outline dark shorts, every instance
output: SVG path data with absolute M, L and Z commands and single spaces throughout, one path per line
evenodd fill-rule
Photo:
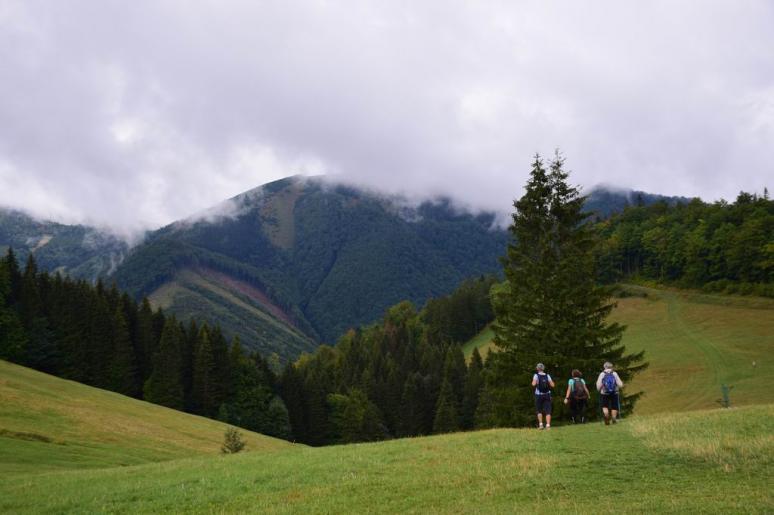
M 574 417 L 577 413 L 582 415 L 585 411 L 588 403 L 588 399 L 575 399 L 574 397 L 570 397 L 569 403 L 571 412 Z
M 542 394 L 544 395 L 535 394 L 535 404 L 537 413 L 543 413 L 549 416 L 552 412 L 551 394 Z
M 600 396 L 602 408 L 607 408 L 613 410 L 619 410 L 619 393 L 612 393 L 610 394 L 603 394 Z

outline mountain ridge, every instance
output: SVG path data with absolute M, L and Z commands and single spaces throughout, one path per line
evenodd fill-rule
M 323 342 L 333 343 L 347 329 L 371 323 L 389 306 L 406 299 L 420 305 L 430 298 L 448 293 L 469 276 L 498 273 L 508 237 L 503 225 L 504 213 L 468 210 L 446 196 L 414 202 L 405 197 L 334 182 L 322 177 L 291 176 L 248 190 L 209 208 L 150 232 L 133 248 L 107 235 L 104 245 L 92 251 L 84 246 L 89 234 L 99 234 L 92 228 L 81 226 L 56 226 L 61 228 L 76 227 L 67 246 L 56 247 L 57 235 L 45 242 L 45 238 L 53 230 L 28 217 L 9 224 L 0 216 L 0 246 L 12 244 L 22 259 L 33 252 L 42 270 L 57 270 L 81 279 L 113 281 L 136 297 L 148 296 L 154 304 L 184 320 L 193 317 L 222 325 L 226 334 L 239 336 L 247 347 L 291 359 Z M 679 202 L 682 198 L 596 189 L 590 192 L 586 208 L 603 217 L 636 202 Z M 68 255 L 47 255 L 47 246 Z
M 391 199 L 374 195 L 352 187 L 293 177 L 277 181 L 241 194 L 200 215 L 176 222 L 150 234 L 143 244 L 135 248 L 111 278 L 135 296 L 151 295 L 174 278 L 179 271 L 203 266 L 231 278 L 233 288 L 261 292 L 265 298 L 245 299 L 255 308 L 270 314 L 271 305 L 285 313 L 285 330 L 273 333 L 267 326 L 259 330 L 270 336 L 288 338 L 293 325 L 309 338 L 307 350 L 312 350 L 319 341 L 333 342 L 346 329 L 376 320 L 386 307 L 406 298 L 420 304 L 431 297 L 448 292 L 468 276 L 497 272 L 507 236 L 504 230 L 493 228 L 494 214 L 455 213 L 449 201 L 426 202 L 410 210 Z M 185 304 L 201 304 L 204 295 L 211 306 L 228 310 L 224 292 L 195 290 L 189 280 L 187 299 L 169 299 L 161 306 L 185 319 L 198 309 L 185 309 Z M 239 335 L 249 347 L 256 334 L 248 334 L 250 325 L 259 321 L 246 319 L 225 329 Z M 290 357 L 275 345 L 258 345 L 252 347 Z M 294 347 L 305 346 L 295 336 Z

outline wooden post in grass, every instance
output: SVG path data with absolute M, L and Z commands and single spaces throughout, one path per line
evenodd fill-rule
M 721 384 L 721 390 L 722 398 L 718 401 L 722 407 L 726 408 L 730 408 L 731 403 L 730 398 L 730 391 L 734 386 L 729 386 L 725 384 Z

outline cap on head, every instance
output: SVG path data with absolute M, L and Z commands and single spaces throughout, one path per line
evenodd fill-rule
M 539 363 L 536 365 L 536 369 L 539 371 L 544 371 L 545 368 L 544 365 L 545 364 Z
M 609 362 L 605 362 L 603 368 L 606 369 L 611 369 L 613 368 L 613 364 Z

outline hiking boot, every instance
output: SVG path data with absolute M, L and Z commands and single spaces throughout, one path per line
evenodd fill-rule
M 610 419 L 606 417 L 604 420 L 605 425 L 610 425 Z
M 613 418 L 612 420 L 612 424 L 617 424 L 618 422 L 617 418 Z

